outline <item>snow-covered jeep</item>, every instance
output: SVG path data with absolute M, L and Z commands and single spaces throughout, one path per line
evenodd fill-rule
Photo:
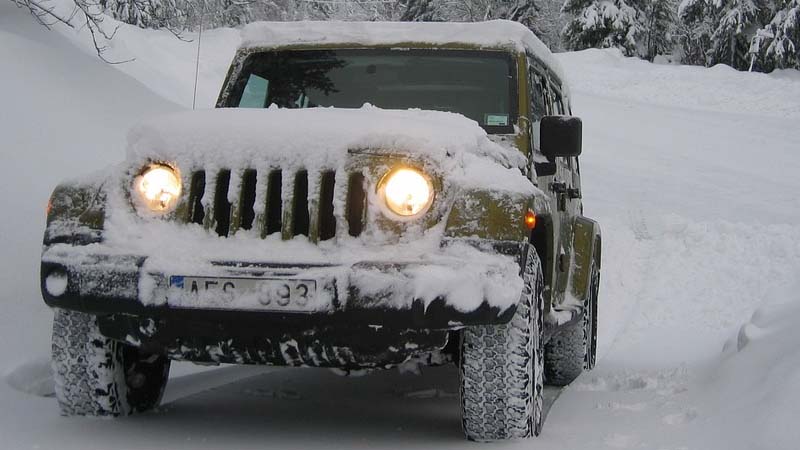
M 346 371 L 389 368 L 410 362 L 459 365 L 464 431 L 471 440 L 517 438 L 539 433 L 543 419 L 543 382 L 564 385 L 594 363 L 601 235 L 597 223 L 583 216 L 578 159 L 581 149 L 581 122 L 571 114 L 564 78 L 547 48 L 526 28 L 510 21 L 479 23 L 258 23 L 247 26 L 215 109 L 156 117 L 130 130 L 125 162 L 100 174 L 58 186 L 50 200 L 41 269 L 41 287 L 45 302 L 55 310 L 52 345 L 57 397 L 63 414 L 120 416 L 157 407 L 168 378 L 170 361 L 328 367 Z

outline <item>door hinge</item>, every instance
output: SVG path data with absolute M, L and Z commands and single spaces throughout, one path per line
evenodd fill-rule
M 550 184 L 550 190 L 555 193 L 559 194 L 563 194 L 567 192 L 567 187 L 566 183 L 562 182 L 554 182 Z

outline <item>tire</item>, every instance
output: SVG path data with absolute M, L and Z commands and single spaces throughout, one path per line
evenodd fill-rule
M 591 271 L 591 281 L 589 295 L 583 302 L 584 313 L 581 320 L 558 331 L 551 339 L 545 347 L 545 382 L 550 385 L 559 386 L 566 386 L 576 379 L 585 370 L 590 370 L 594 367 L 596 359 L 597 325 L 597 300 L 599 288 L 600 274 L 596 262 L 592 262 Z
M 514 316 L 508 324 L 469 327 L 463 331 L 459 363 L 460 367 L 462 424 L 467 438 L 476 441 L 489 441 L 522 438 L 540 434 L 543 420 L 543 361 L 542 333 L 543 327 L 543 280 L 541 263 L 533 247 L 529 246 L 523 272 L 524 288 Z
M 95 315 L 60 309 L 55 309 L 52 339 L 52 364 L 55 381 L 55 391 L 62 415 L 103 416 L 119 416 L 148 411 L 158 406 L 168 379 L 170 360 L 162 355 L 142 355 L 138 349 L 110 339 L 100 334 Z

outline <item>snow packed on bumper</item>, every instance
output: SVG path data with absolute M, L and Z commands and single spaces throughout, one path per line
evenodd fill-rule
M 139 301 L 146 305 L 197 308 L 259 309 L 257 299 L 247 297 L 215 300 L 205 296 L 170 296 L 162 282 L 171 275 L 215 277 L 247 276 L 254 272 L 241 268 L 249 263 L 280 263 L 283 272 L 294 271 L 292 278 L 315 279 L 322 287 L 327 280 L 335 281 L 339 292 L 344 293 L 355 287 L 359 296 L 374 299 L 373 306 L 400 309 L 409 309 L 415 300 L 421 300 L 426 307 L 439 297 L 460 312 L 472 312 L 484 302 L 503 311 L 517 302 L 523 285 L 516 257 L 485 253 L 465 244 L 456 243 L 440 248 L 427 239 L 414 243 L 372 248 L 353 243 L 341 245 L 315 245 L 298 238 L 288 241 L 269 239 L 258 241 L 220 238 L 188 239 L 184 236 L 185 227 L 176 225 L 171 232 L 123 243 L 115 239 L 107 243 L 75 247 L 64 244 L 55 245 L 45 251 L 42 261 L 70 265 L 86 262 L 93 264 L 99 257 L 105 261 L 96 268 L 105 272 L 129 272 L 133 266 L 128 255 L 146 255 L 147 259 L 141 267 L 137 288 Z M 122 298 L 134 296 L 134 292 L 120 292 L 119 287 L 125 283 L 111 283 L 116 286 L 106 294 Z M 78 286 L 81 293 L 97 293 L 97 283 L 84 279 L 89 286 Z M 335 306 L 330 302 L 317 306 L 314 311 L 331 312 Z M 238 266 L 218 265 L 218 261 L 234 261 Z M 115 256 L 120 266 L 114 267 Z M 262 277 L 266 269 L 259 269 Z M 320 291 L 321 296 L 329 295 Z

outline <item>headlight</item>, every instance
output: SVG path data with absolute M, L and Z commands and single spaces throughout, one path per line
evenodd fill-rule
M 379 192 L 389 209 L 394 213 L 404 217 L 414 216 L 425 212 L 432 202 L 433 198 L 433 187 L 427 176 L 417 170 L 409 168 L 399 168 L 391 171 L 384 176 L 379 185 Z
M 158 212 L 165 212 L 171 210 L 176 204 L 181 192 L 181 182 L 178 173 L 172 168 L 166 165 L 160 164 L 153 164 L 148 167 L 136 179 L 134 183 L 135 189 L 139 194 L 143 202 L 151 211 Z

